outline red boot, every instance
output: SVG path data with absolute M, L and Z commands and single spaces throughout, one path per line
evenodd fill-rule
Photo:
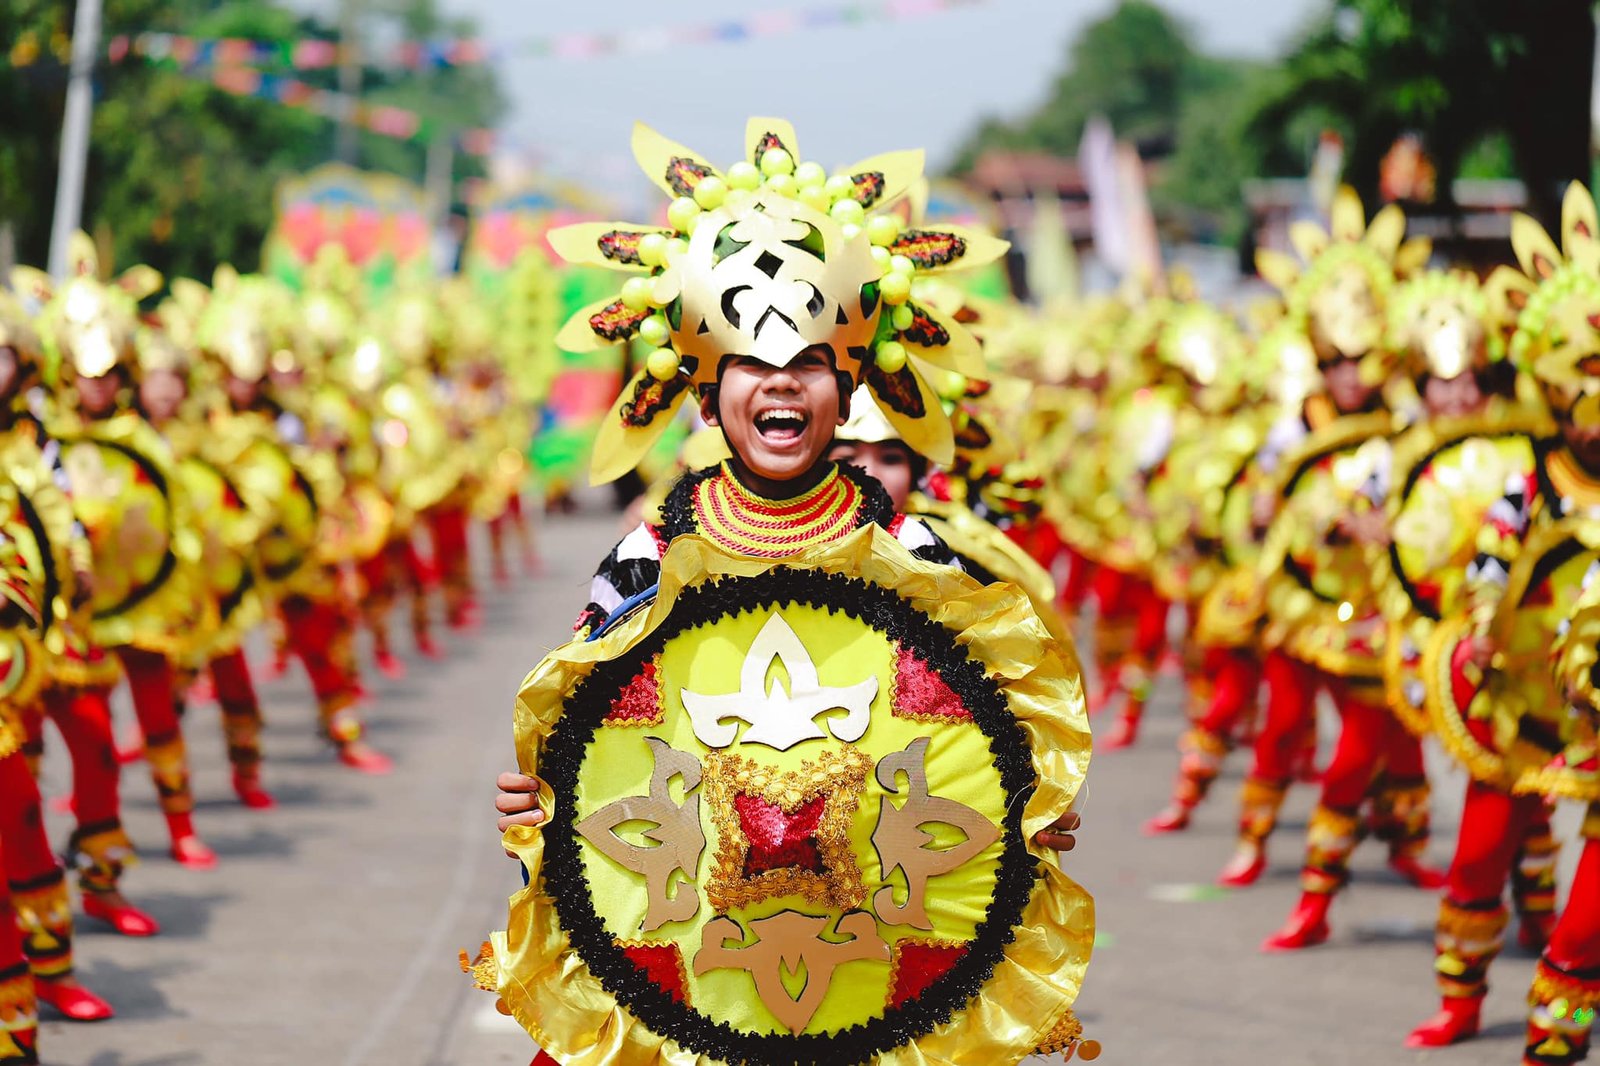
M 1318 945 L 1326 941 L 1331 933 L 1327 921 L 1327 914 L 1332 898 L 1330 894 L 1304 892 L 1295 910 L 1282 928 L 1267 938 L 1262 945 L 1262 950 L 1269 953 L 1298 950 Z
M 1147 821 L 1143 828 L 1145 834 L 1153 836 L 1181 831 L 1187 828 L 1190 822 L 1190 809 L 1180 804 L 1174 803 Z
M 270 809 L 276 805 L 274 797 L 262 787 L 258 773 L 246 773 L 236 770 L 232 777 L 233 788 L 241 803 L 248 808 L 260 810 Z
M 1131 746 L 1137 741 L 1141 714 L 1125 712 L 1099 746 L 1101 751 L 1111 751 L 1120 750 Z
M 339 746 L 338 757 L 343 764 L 360 772 L 375 775 L 384 775 L 390 773 L 393 768 L 392 759 L 359 741 L 353 741 Z
M 53 1007 L 71 1021 L 90 1022 L 113 1018 L 114 1010 L 107 1002 L 68 976 L 60 979 L 36 978 L 34 983 L 38 1000 Z
M 375 653 L 375 662 L 380 673 L 393 680 L 402 680 L 406 675 L 406 670 L 404 662 L 396 657 L 393 652 L 386 649 Z
M 444 658 L 444 652 L 431 634 L 421 633 L 416 636 L 415 642 L 418 653 L 428 659 L 437 661 Z
M 1482 997 L 1462 998 L 1443 998 L 1439 1011 L 1412 1031 L 1405 1040 L 1405 1046 L 1411 1048 L 1426 1048 L 1447 1046 L 1473 1037 L 1479 1032 Z
M 1400 854 L 1391 856 L 1388 866 L 1415 887 L 1427 890 L 1437 890 L 1448 884 L 1448 877 L 1445 871 L 1425 865 L 1413 855 Z
M 1264 871 L 1267 861 L 1264 845 L 1241 842 L 1234 854 L 1218 876 L 1217 884 L 1227 887 L 1247 887 L 1254 884 Z
M 159 931 L 159 925 L 152 917 L 118 897 L 117 901 L 108 901 L 95 893 L 85 892 L 81 896 L 84 913 L 88 916 L 107 922 L 119 933 L 126 936 L 143 937 L 156 935 Z
M 181 865 L 193 869 L 214 869 L 219 861 L 214 851 L 201 840 L 193 827 L 191 815 L 186 813 L 166 815 L 172 842 L 170 854 L 173 859 Z

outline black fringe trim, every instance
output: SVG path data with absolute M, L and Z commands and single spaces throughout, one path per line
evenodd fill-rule
M 966 1006 L 991 977 L 1021 921 L 1040 868 L 1026 848 L 1021 827 L 1022 808 L 1037 783 L 1027 738 L 1011 713 L 1004 693 L 948 630 L 886 588 L 842 575 L 778 568 L 751 578 L 725 578 L 682 593 L 668 620 L 621 659 L 600 663 L 574 690 L 540 760 L 539 773 L 557 795 L 574 795 L 583 758 L 615 695 L 671 637 L 724 617 L 771 605 L 806 605 L 858 619 L 919 653 L 963 701 L 985 736 L 1006 797 L 1001 856 L 992 898 L 965 956 L 918 998 L 886 1012 L 884 1017 L 831 1034 L 749 1034 L 709 1020 L 680 1004 L 651 981 L 623 952 L 594 908 L 573 826 L 573 804 L 558 804 L 547 831 L 542 889 L 552 900 L 573 948 L 617 1002 L 653 1031 L 694 1052 L 732 1063 L 860 1063 L 928 1034 Z M 683 479 L 702 478 L 715 471 L 703 471 Z

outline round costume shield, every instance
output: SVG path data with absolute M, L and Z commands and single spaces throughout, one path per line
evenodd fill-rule
M 175 472 L 188 498 L 196 521 L 188 532 L 199 540 L 195 553 L 199 561 L 199 570 L 217 614 L 217 621 L 234 641 L 260 620 L 262 614 L 253 555 L 263 525 L 224 469 L 200 455 L 189 455 L 179 461 Z
M 1039 1048 L 1062 1048 L 1080 1031 L 1070 1012 L 1093 941 L 1092 901 L 1030 840 L 1067 808 L 1082 781 L 1090 750 L 1080 680 L 1070 649 L 1055 642 L 1015 588 L 979 585 L 955 570 L 920 562 L 875 526 L 781 563 L 732 557 L 694 536 L 672 542 L 657 599 L 590 642 L 562 647 L 529 676 L 518 703 L 518 744 L 526 769 L 544 780 L 548 825 L 506 834 L 532 877 L 494 943 L 499 992 L 508 1010 L 562 1063 L 1017 1061 Z
M 74 514 L 87 533 L 94 563 L 93 585 L 89 605 L 94 639 L 107 647 L 143 641 L 166 631 L 170 607 L 178 598 L 169 595 L 178 567 L 174 490 L 169 480 L 169 472 L 156 451 L 119 435 L 115 437 L 74 437 L 62 442 L 61 465 L 67 476 Z
M 267 436 L 254 436 L 245 441 L 226 466 L 246 502 L 264 523 L 264 529 L 259 544 L 259 557 L 264 575 L 269 582 L 278 584 L 288 580 L 310 561 L 317 542 L 321 510 L 312 480 L 297 467 L 286 448 Z
M 1511 568 L 1505 591 L 1487 630 L 1497 650 L 1493 667 L 1481 675 L 1467 659 L 1465 638 L 1471 635 L 1471 621 L 1464 615 L 1451 616 L 1436 627 L 1421 659 L 1426 703 L 1434 729 L 1446 747 L 1476 779 L 1510 791 L 1537 793 L 1583 801 L 1600 800 L 1600 776 L 1594 769 L 1595 737 L 1593 716 L 1574 714 L 1552 676 L 1551 651 L 1562 623 L 1572 615 L 1587 571 L 1600 555 L 1600 532 L 1592 522 L 1568 519 L 1541 528 L 1527 540 Z
M 1196 641 L 1206 646 L 1242 648 L 1256 644 L 1265 607 L 1263 582 L 1257 568 L 1263 544 L 1253 519 L 1254 498 L 1269 487 L 1271 481 L 1259 464 L 1257 454 L 1263 429 L 1257 425 L 1248 427 L 1255 444 L 1242 448 L 1232 469 L 1207 505 L 1214 508 L 1219 574 L 1200 601 L 1195 628 Z
M 1343 417 L 1307 440 L 1295 456 L 1285 462 L 1281 507 L 1266 537 L 1261 566 L 1269 575 L 1266 592 L 1271 619 L 1266 638 L 1297 658 L 1340 676 L 1380 679 L 1387 631 L 1372 591 L 1373 550 L 1340 534 L 1336 520 L 1350 512 L 1371 482 L 1380 475 L 1389 456 L 1389 413 Z
M 1490 520 L 1490 511 L 1504 499 L 1507 482 L 1534 469 L 1533 431 L 1541 427 L 1531 418 L 1507 417 L 1503 412 L 1492 420 L 1484 417 L 1433 421 L 1409 430 L 1397 444 L 1394 460 L 1395 486 L 1388 514 L 1392 542 L 1378 569 L 1383 589 L 1383 608 L 1389 630 L 1384 663 L 1385 685 L 1390 708 L 1417 734 L 1431 729 L 1421 668 L 1423 652 L 1438 621 L 1460 609 L 1468 568 L 1476 555 L 1478 531 Z

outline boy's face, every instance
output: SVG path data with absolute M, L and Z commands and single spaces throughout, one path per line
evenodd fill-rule
M 1362 380 L 1359 360 L 1351 358 L 1337 358 L 1323 366 L 1323 375 L 1328 395 L 1338 410 L 1343 413 L 1352 413 L 1362 410 L 1372 398 L 1377 389 Z
M 820 349 L 808 349 L 780 368 L 750 357 L 735 357 L 722 370 L 714 402 L 702 401 L 702 414 L 708 424 L 721 427 L 730 448 L 750 472 L 763 479 L 779 482 L 798 479 L 811 470 L 827 451 L 836 428 L 843 423 L 848 412 L 842 405 L 840 385 L 830 353 Z
M 148 417 L 157 422 L 164 422 L 176 416 L 187 394 L 187 386 L 182 374 L 168 369 L 147 371 L 139 385 L 139 397 L 141 406 Z
M 80 410 L 85 414 L 93 418 L 103 417 L 113 412 L 117 406 L 117 395 L 122 385 L 121 377 L 115 370 L 99 377 L 76 376 L 75 382 Z

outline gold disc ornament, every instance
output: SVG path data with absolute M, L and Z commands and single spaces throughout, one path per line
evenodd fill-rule
M 672 541 L 656 596 L 586 640 L 558 648 L 527 678 L 518 703 L 517 740 L 524 769 L 542 780 L 546 825 L 508 830 L 505 844 L 523 860 L 531 883 L 512 899 L 508 930 L 493 939 L 494 981 L 503 1003 L 545 1049 L 563 1063 L 819 1062 L 1017 1062 L 1077 1024 L 1071 1013 L 1093 942 L 1093 901 L 1032 838 L 1067 810 L 1085 775 L 1090 747 L 1079 669 L 1070 646 L 1056 641 L 1017 588 L 979 585 L 956 569 L 918 561 L 882 529 L 871 527 L 778 563 L 729 555 L 695 535 Z

